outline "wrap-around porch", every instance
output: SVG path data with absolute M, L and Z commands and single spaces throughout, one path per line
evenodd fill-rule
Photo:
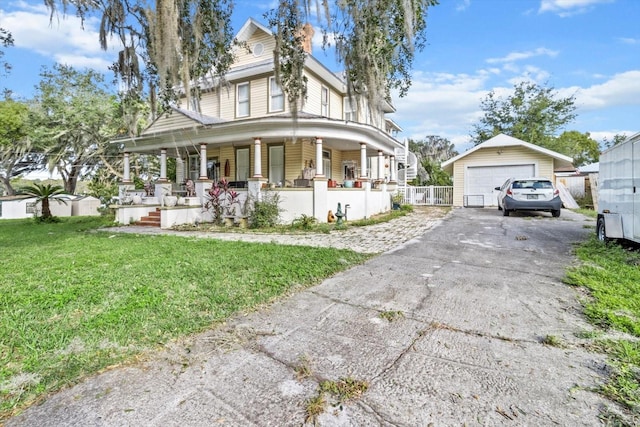
M 114 206 L 118 223 L 125 224 L 136 223 L 155 209 L 159 212 L 161 227 L 166 228 L 182 224 L 213 221 L 211 214 L 203 209 L 209 189 L 221 178 L 230 182 L 239 196 L 241 207 L 248 201 L 260 200 L 266 192 L 278 192 L 281 223 L 288 223 L 304 215 L 313 217 L 319 222 L 327 222 L 329 211 L 337 212 L 339 203 L 348 220 L 362 219 L 391 209 L 391 196 L 396 190 L 397 166 L 395 152 L 404 147 L 390 136 L 371 126 L 322 118 L 301 119 L 294 130 L 291 126 L 291 119 L 271 117 L 245 123 L 240 129 L 237 122 L 218 123 L 213 126 L 196 126 L 177 132 L 153 134 L 130 140 L 122 140 L 124 161 L 123 179 L 120 185 L 120 203 Z M 132 153 L 159 154 L 160 173 L 156 181 L 146 190 L 135 190 L 131 174 L 130 157 Z M 175 183 L 170 182 L 167 175 L 167 160 L 170 156 L 175 158 Z M 176 205 L 170 196 L 180 196 Z M 244 215 L 241 209 L 237 209 L 236 216 Z M 247 136 L 260 132 L 265 136 Z M 259 130 L 255 125 L 260 122 Z

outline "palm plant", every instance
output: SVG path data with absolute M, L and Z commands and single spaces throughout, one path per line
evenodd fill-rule
M 41 220 L 46 221 L 50 221 L 53 217 L 52 212 L 51 214 L 49 199 L 55 198 L 61 201 L 66 205 L 66 201 L 58 197 L 59 195 L 64 194 L 65 191 L 63 187 L 59 185 L 45 184 L 33 183 L 35 184 L 24 187 L 21 192 L 24 194 L 35 197 L 37 202 L 41 202 L 42 208 Z

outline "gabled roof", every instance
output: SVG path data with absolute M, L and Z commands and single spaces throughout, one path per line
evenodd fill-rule
M 507 147 L 512 147 L 521 146 L 536 152 L 549 156 L 562 163 L 571 165 L 574 160 L 570 157 L 545 148 L 504 134 L 499 134 L 488 140 L 446 161 L 441 164 L 442 170 L 451 171 L 455 162 L 481 149 Z
M 242 42 L 247 42 L 258 29 L 272 36 L 272 31 L 267 27 L 263 25 L 254 19 L 250 17 L 241 28 L 236 35 L 236 39 Z

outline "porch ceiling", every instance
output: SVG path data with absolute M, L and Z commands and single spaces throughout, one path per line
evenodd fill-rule
M 195 123 L 189 127 L 151 134 L 136 138 L 123 138 L 111 142 L 123 145 L 123 151 L 141 153 L 158 154 L 161 149 L 183 148 L 195 153 L 199 148 L 199 144 L 205 143 L 209 146 L 220 146 L 232 144 L 236 146 L 244 146 L 253 145 L 255 138 L 260 138 L 264 144 L 294 140 L 298 143 L 313 143 L 316 137 L 323 138 L 323 147 L 340 150 L 359 150 L 361 142 L 367 144 L 367 156 L 375 156 L 380 149 L 386 155 L 393 155 L 395 148 L 404 148 L 401 143 L 388 134 L 373 126 L 359 123 L 314 116 L 313 117 L 299 116 L 295 122 L 290 116 L 272 116 L 255 119 L 240 120 L 206 125 Z

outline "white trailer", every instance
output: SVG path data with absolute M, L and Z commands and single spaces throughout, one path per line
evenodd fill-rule
M 623 142 L 603 152 L 600 157 L 598 183 L 598 206 L 597 235 L 600 240 L 605 241 L 611 239 L 624 239 L 640 243 L 640 132 L 628 138 Z

